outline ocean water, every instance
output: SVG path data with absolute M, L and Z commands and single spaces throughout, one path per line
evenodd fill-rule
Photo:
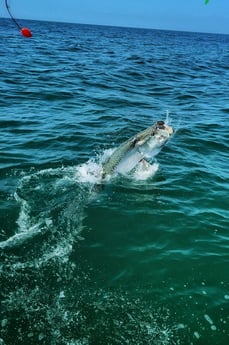
M 25 22 L 33 32 L 32 39 L 25 39 L 17 32 L 11 21 L 0 19 L 0 121 L 1 125 L 0 156 L 0 345 L 52 345 L 143 344 L 164 345 L 177 344 L 228 345 L 229 291 L 228 257 L 229 249 L 229 171 L 229 100 L 228 96 L 229 74 L 229 36 L 205 34 L 39 22 Z M 103 161 L 121 142 L 160 119 L 168 121 L 175 129 L 174 135 L 156 158 L 150 176 L 127 177 L 121 175 L 98 186 L 98 175 Z

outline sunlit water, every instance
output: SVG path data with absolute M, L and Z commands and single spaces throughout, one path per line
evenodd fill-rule
M 0 202 L 1 208 L 0 241 L 0 344 L 9 345 L 46 344 L 50 345 L 113 344 L 183 344 L 228 345 L 229 286 L 228 281 L 228 195 L 229 109 L 228 90 L 229 36 L 37 22 L 27 23 L 34 34 L 32 39 L 25 39 L 18 34 L 11 22 L 1 19 L 0 24 L 0 50 L 1 60 L 0 83 L 1 163 Z M 137 170 L 134 176 L 116 176 L 101 183 L 101 168 L 104 161 L 120 143 L 160 119 L 168 121 L 175 129 L 175 134 L 152 163 L 150 171 Z

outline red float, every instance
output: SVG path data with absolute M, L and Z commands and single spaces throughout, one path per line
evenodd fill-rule
M 32 35 L 31 31 L 27 28 L 23 28 L 20 30 L 21 34 L 25 37 L 29 37 L 27 38 L 32 37 Z
M 23 36 L 28 38 L 32 36 L 32 35 L 31 31 L 27 28 L 21 28 L 21 27 L 11 13 L 7 0 L 5 0 L 5 4 L 10 17 L 11 17 L 12 20 L 21 33 L 22 35 Z

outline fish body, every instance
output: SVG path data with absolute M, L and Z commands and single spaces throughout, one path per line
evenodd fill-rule
M 145 161 L 147 162 L 151 160 L 159 153 L 161 149 L 171 136 L 173 132 L 173 128 L 169 126 L 163 121 L 157 121 L 155 124 L 144 130 L 140 132 L 126 141 L 117 148 L 105 162 L 103 166 L 102 177 L 105 178 L 110 175 L 117 174 L 128 174 L 135 170 L 141 162 Z

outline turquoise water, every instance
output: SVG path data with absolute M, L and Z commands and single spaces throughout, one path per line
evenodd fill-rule
M 0 188 L 0 343 L 5 345 L 34 344 L 63 345 L 96 344 L 183 344 L 228 345 L 229 286 L 228 265 L 228 192 L 229 186 L 228 169 L 229 136 L 228 125 L 229 111 L 228 88 L 229 36 L 38 22 L 26 22 L 33 32 L 33 39 L 25 39 L 18 34 L 10 21 L 0 19 L 0 53 L 1 59 L 0 82 L 0 121 L 1 125 L 0 152 L 1 177 Z M 166 118 L 175 129 L 175 134 L 156 158 L 154 171 L 149 178 L 129 178 L 120 176 L 98 186 L 97 173 L 103 161 L 115 147 L 139 131 L 151 125 L 157 120 Z

